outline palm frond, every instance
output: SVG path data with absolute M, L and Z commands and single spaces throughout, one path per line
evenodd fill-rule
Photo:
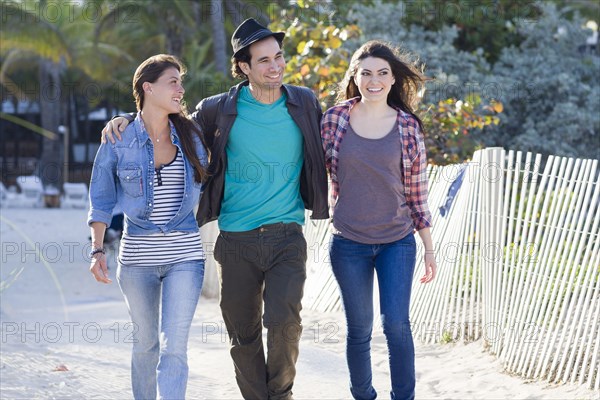
M 192 10 L 193 3 L 188 0 L 175 0 L 168 6 L 170 7 L 174 6 L 177 11 L 177 15 L 182 18 L 184 23 L 189 26 L 194 26 L 195 22 L 193 14 L 193 8 Z
M 56 140 L 59 136 L 55 133 L 43 128 L 28 121 L 20 118 L 13 115 L 0 112 L 0 118 L 13 123 L 21 126 L 43 136 L 51 140 Z
M 120 1 L 115 3 L 114 8 L 106 10 L 102 17 L 95 27 L 93 39 L 94 44 L 98 43 L 102 34 L 119 25 L 137 25 L 144 19 L 148 17 L 148 8 L 136 1 Z M 131 16 L 132 21 L 128 21 L 129 16 Z
M 41 18 L 37 15 L 13 3 L 2 4 L 3 11 L 2 22 L 0 26 L 0 54 L 4 54 L 11 49 L 18 48 L 38 53 L 41 57 L 50 59 L 57 63 L 61 58 L 65 59 L 68 64 L 71 60 L 70 53 L 66 38 L 56 25 Z M 28 21 L 32 23 L 23 23 Z

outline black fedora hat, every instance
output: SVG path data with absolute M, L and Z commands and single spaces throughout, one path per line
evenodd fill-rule
M 238 26 L 232 36 L 231 42 L 233 49 L 233 55 L 235 56 L 239 51 L 256 42 L 267 37 L 271 36 L 275 37 L 277 41 L 281 43 L 285 35 L 285 32 L 273 32 L 259 23 L 253 18 L 247 19 Z

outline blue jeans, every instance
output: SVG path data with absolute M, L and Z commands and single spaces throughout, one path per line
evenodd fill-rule
M 350 377 L 350 389 L 354 399 L 376 399 L 377 393 L 372 384 L 370 345 L 373 326 L 373 298 L 374 272 L 377 273 L 379 286 L 381 319 L 388 347 L 392 389 L 390 398 L 401 400 L 415 399 L 415 385 L 414 346 L 409 319 L 409 308 L 411 289 L 416 257 L 416 245 L 413 233 L 400 240 L 385 244 L 363 244 L 345 238 L 339 235 L 333 235 L 330 244 L 330 256 L 333 272 L 339 286 L 346 316 L 347 330 L 346 354 Z
M 159 399 L 183 399 L 185 395 L 188 375 L 187 354 L 187 346 L 190 327 L 200 295 L 204 276 L 204 261 L 200 260 L 153 267 L 128 266 L 118 265 L 117 279 L 126 301 L 133 326 L 133 345 L 131 374 L 134 399 L 156 399 L 158 394 Z

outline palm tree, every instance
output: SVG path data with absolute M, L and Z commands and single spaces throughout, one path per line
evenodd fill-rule
M 129 39 L 135 38 L 138 50 L 148 50 L 150 54 L 156 54 L 163 51 L 181 58 L 186 41 L 193 40 L 201 26 L 196 26 L 196 16 L 199 11 L 196 2 L 188 0 L 179 0 L 151 2 L 136 0 L 124 0 L 122 1 L 110 1 L 111 9 L 106 12 L 99 21 L 96 30 L 97 38 L 101 34 L 115 29 L 120 39 L 125 37 Z M 154 46 L 150 48 L 147 41 L 148 38 L 152 39 L 151 43 L 155 45 L 158 38 L 160 43 L 158 48 Z
M 272 7 L 271 2 L 259 3 L 237 0 L 180 0 L 153 2 L 137 0 L 112 1 L 112 11 L 108 13 L 97 26 L 97 31 L 108 34 L 117 32 L 115 39 L 121 41 L 134 39 L 135 46 L 134 53 L 139 54 L 144 48 L 148 56 L 162 51 L 182 57 L 186 54 L 186 47 L 196 48 L 205 46 L 207 42 L 212 41 L 212 54 L 206 60 L 213 62 L 213 72 L 219 73 L 224 77 L 229 76 L 229 64 L 228 60 L 231 50 L 227 39 L 236 27 L 249 15 L 244 15 L 250 10 L 261 23 L 267 24 L 269 20 L 269 11 Z M 122 15 L 135 16 L 127 21 L 123 21 Z M 149 47 L 148 42 L 156 43 L 157 39 L 160 44 Z
M 227 64 L 226 49 L 225 26 L 223 7 L 221 0 L 211 0 L 211 11 L 210 15 L 211 19 L 212 36 L 213 42 L 213 52 L 217 71 L 226 76 L 228 72 Z
M 63 12 L 53 14 L 49 12 L 47 0 L 24 0 L 17 2 L 5 2 L 2 6 L 5 14 L 0 32 L 0 56 L 2 60 L 0 71 L 0 84 L 7 88 L 9 94 L 20 97 L 27 96 L 33 101 L 39 103 L 40 109 L 41 128 L 58 134 L 60 125 L 66 126 L 72 134 L 77 134 L 77 126 L 74 113 L 68 113 L 74 108 L 75 94 L 79 82 L 70 82 L 64 81 L 65 74 L 71 70 L 81 71 L 81 75 L 97 81 L 110 81 L 110 71 L 101 60 L 117 58 L 123 60 L 131 59 L 126 53 L 122 52 L 114 45 L 102 42 L 94 43 L 94 32 L 95 24 L 82 12 L 83 8 L 81 4 L 73 6 L 73 2 L 62 0 L 52 2 L 52 8 Z M 57 136 L 46 135 L 43 140 L 41 157 L 37 170 L 44 186 L 52 185 L 60 189 L 63 182 L 62 169 L 63 153 L 62 145 Z M 23 69 L 37 69 L 39 89 L 33 96 L 11 84 L 10 76 L 22 73 Z M 106 2 L 96 1 L 96 5 L 106 7 Z
M 86 111 L 102 102 L 107 108 L 132 109 L 131 77 L 135 68 L 140 61 L 154 54 L 166 52 L 182 57 L 190 70 L 186 83 L 187 97 L 194 103 L 203 97 L 220 91 L 231 82 L 228 71 L 230 49 L 227 38 L 245 16 L 242 11 L 249 9 L 256 10 L 254 2 L 251 8 L 241 0 L 180 0 L 153 2 L 134 0 L 84 0 L 77 2 L 66 0 L 18 0 L 12 1 L 2 0 L 3 20 L 0 29 L 0 84 L 4 86 L 3 95 L 14 98 L 25 96 L 40 104 L 42 128 L 58 134 L 60 124 L 67 126 L 72 134 L 77 134 L 76 114 L 88 115 Z M 38 170 L 44 185 L 51 184 L 61 188 L 63 178 L 58 167 L 63 160 L 61 144 L 56 135 L 45 135 Z M 23 81 L 24 73 L 33 73 L 41 90 L 35 94 L 25 93 L 15 82 Z M 83 90 L 91 85 L 99 87 L 101 96 L 93 96 Z M 267 12 L 261 12 L 262 16 L 254 16 L 264 23 L 268 23 Z M 98 18 L 90 17 L 89 10 L 99 10 Z M 52 14 L 47 7 L 64 11 L 59 15 Z

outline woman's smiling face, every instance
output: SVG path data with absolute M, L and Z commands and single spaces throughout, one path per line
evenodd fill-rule
M 354 79 L 360 93 L 362 97 L 363 101 L 387 101 L 387 97 L 395 80 L 389 63 L 384 59 L 373 57 L 368 57 L 360 61 Z
M 185 91 L 182 84 L 182 80 L 180 72 L 176 68 L 172 67 L 165 70 L 155 82 L 151 83 L 145 83 L 148 89 L 145 96 L 145 103 L 152 104 L 167 111 L 167 113 L 179 113 L 181 110 L 181 103 Z

